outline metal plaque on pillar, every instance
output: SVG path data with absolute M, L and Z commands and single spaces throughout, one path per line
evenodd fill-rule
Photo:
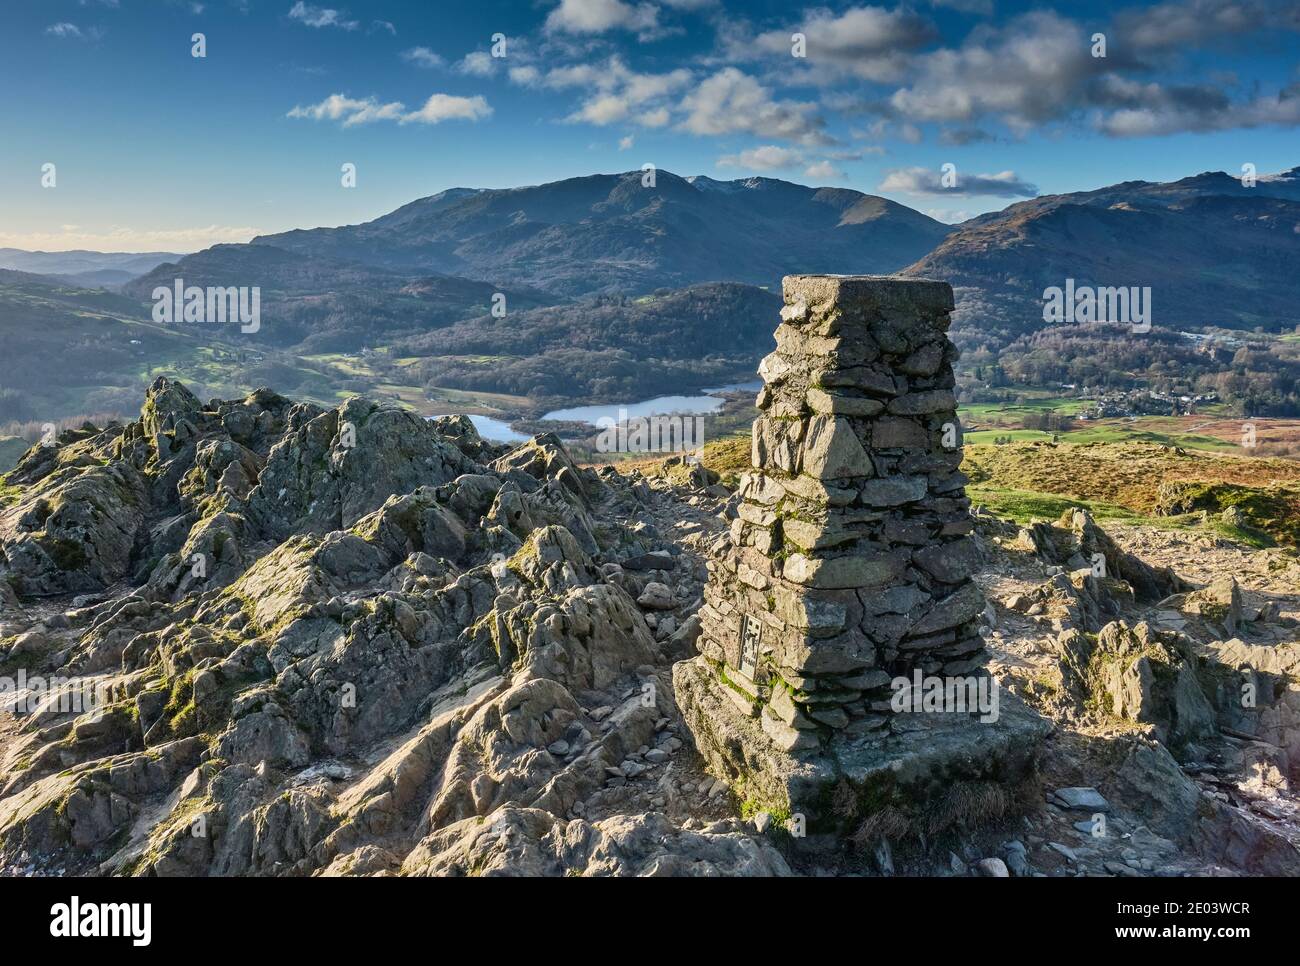
M 757 679 L 757 668 L 762 629 L 762 622 L 751 615 L 745 615 L 742 624 L 741 649 L 738 669 L 752 680 Z

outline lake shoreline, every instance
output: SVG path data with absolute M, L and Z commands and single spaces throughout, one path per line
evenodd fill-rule
M 696 391 L 692 394 L 669 394 L 631 403 L 598 403 L 548 411 L 541 416 L 513 418 L 466 413 L 484 438 L 497 442 L 522 443 L 539 433 L 553 432 L 565 439 L 579 439 L 598 432 L 602 418 L 616 421 L 662 415 L 710 415 L 720 411 L 733 396 L 757 393 L 762 381 L 754 379 Z M 452 413 L 437 413 L 425 418 L 434 419 Z

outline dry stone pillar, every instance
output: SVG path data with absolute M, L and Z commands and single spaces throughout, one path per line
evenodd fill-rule
M 978 560 L 960 465 L 962 455 L 952 367 L 957 352 L 946 336 L 954 298 L 948 283 L 895 277 L 787 276 L 776 351 L 763 360 L 752 447 L 753 471 L 742 476 L 738 517 L 711 568 L 701 618 L 700 652 L 727 698 L 784 752 L 818 749 L 836 735 L 867 735 L 890 729 L 891 680 L 920 670 L 924 675 L 970 675 L 984 662 L 983 642 L 976 629 L 986 603 L 971 577 Z

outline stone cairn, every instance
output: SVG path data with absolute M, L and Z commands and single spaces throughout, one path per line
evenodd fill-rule
M 892 680 L 897 677 L 972 675 L 986 659 L 978 627 L 986 602 L 971 577 L 978 560 L 966 498 L 952 364 L 958 352 L 946 336 L 954 296 L 948 283 L 894 277 L 803 275 L 786 277 L 776 351 L 763 359 L 752 445 L 753 471 L 742 475 L 737 516 L 712 562 L 701 615 L 700 650 L 727 695 L 747 715 L 760 717 L 763 730 L 779 750 L 791 752 L 820 748 L 835 735 L 864 735 L 890 728 Z

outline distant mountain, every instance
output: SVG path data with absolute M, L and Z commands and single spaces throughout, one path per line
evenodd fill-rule
M 642 172 L 580 177 L 537 186 L 495 190 L 454 189 L 413 202 L 363 225 L 293 231 L 254 239 L 253 246 L 272 246 L 306 255 L 358 262 L 393 272 L 436 272 L 535 288 L 566 296 L 605 293 L 635 294 L 711 281 L 733 281 L 775 287 L 784 274 L 803 272 L 884 273 L 896 271 L 932 250 L 952 229 L 903 205 L 844 188 L 815 188 L 763 177 L 725 182 L 702 177 L 684 178 L 660 169 L 653 187 L 642 187 Z
M 112 290 L 116 290 L 138 276 L 138 273 L 116 269 L 101 269 L 97 270 L 67 274 L 55 274 L 43 276 L 81 288 L 104 288 Z
M 1091 191 L 1039 197 L 963 223 L 930 254 L 908 267 L 905 273 L 950 281 L 959 292 L 955 326 L 975 331 L 994 342 L 1042 328 L 1043 291 L 1073 278 L 1080 285 L 1152 287 L 1152 324 L 1170 328 L 1210 326 L 1277 332 L 1300 324 L 1300 167 L 1245 188 L 1239 180 L 1222 173 L 1206 173 L 1169 183 L 1127 182 Z
M 109 271 L 126 274 L 117 277 L 119 281 L 146 273 L 163 262 L 174 261 L 183 256 L 174 253 L 160 252 L 136 253 L 108 253 L 80 250 L 57 252 L 27 251 L 13 248 L 0 248 L 0 268 L 44 275 L 72 276 Z
M 774 349 L 773 322 L 782 307 L 780 297 L 761 288 L 734 283 L 708 283 L 639 297 L 597 296 L 562 305 L 532 309 L 500 319 L 487 316 L 465 320 L 393 346 L 395 357 L 424 357 L 417 373 L 428 385 L 527 396 L 538 399 L 613 402 L 670 391 L 701 388 L 753 374 L 761 357 Z
M 649 358 L 701 358 L 716 353 L 745 353 L 755 360 L 773 349 L 773 320 L 781 309 L 781 297 L 760 288 L 736 283 L 707 283 L 676 290 L 665 290 L 642 297 L 597 296 L 579 302 L 531 309 L 498 319 L 487 316 L 471 318 L 397 344 L 396 350 L 418 355 L 529 355 L 560 348 L 595 350 L 614 346 L 633 350 Z
M 1132 181 L 1088 191 L 1038 197 L 951 227 L 883 198 L 841 188 L 812 188 L 765 177 L 728 181 L 658 172 L 654 187 L 642 187 L 642 172 L 582 177 L 514 190 L 452 188 L 361 225 L 293 231 L 182 256 L 58 253 L 57 276 L 0 272 L 0 319 L 10 352 L 0 362 L 0 386 L 14 390 L 3 406 L 11 419 L 25 418 L 23 393 L 48 393 L 38 409 L 102 406 L 130 392 L 156 367 L 217 384 L 257 380 L 324 398 L 373 385 L 433 400 L 442 389 L 504 394 L 518 412 L 555 399 L 614 401 L 717 384 L 743 372 L 770 348 L 780 276 L 797 272 L 906 273 L 950 281 L 959 298 L 952 333 L 967 354 L 960 375 L 967 400 L 1016 386 L 1104 385 L 1125 388 L 1156 383 L 1169 392 L 1213 392 L 1250 412 L 1288 414 L 1300 408 L 1293 343 L 1241 338 L 1206 347 L 1177 336 L 1177 330 L 1210 327 L 1277 333 L 1300 325 L 1300 168 L 1243 185 L 1236 177 L 1210 172 L 1167 183 Z M 197 286 L 259 286 L 263 326 L 255 336 L 184 323 L 165 328 L 148 324 L 152 291 L 180 279 Z M 1043 321 L 1043 291 L 1071 279 L 1078 285 L 1151 287 L 1154 336 L 1138 339 L 1120 325 L 1049 325 Z M 72 287 L 140 266 L 77 263 L 76 258 L 168 258 L 120 285 L 120 294 Z M 82 387 L 62 401 L 54 396 L 66 360 Z M 365 358 L 361 366 L 336 365 L 335 353 Z M 490 311 L 504 294 L 504 318 Z M 2 250 L 10 259 L 43 255 Z
M 505 294 L 507 310 L 521 310 L 555 302 L 555 298 L 538 291 L 443 275 L 400 273 L 370 265 L 261 245 L 219 245 L 161 266 L 123 286 L 123 294 L 148 302 L 156 286 L 171 287 L 178 277 L 188 286 L 247 286 L 260 288 L 262 325 L 257 341 L 307 352 L 348 351 L 422 333 L 490 311 L 494 294 Z
M 66 416 L 121 410 L 138 400 L 140 383 L 154 366 L 164 366 L 193 353 L 193 340 L 183 333 L 171 333 L 149 323 L 141 305 L 135 300 L 105 291 L 73 288 L 49 276 L 0 269 L 0 332 L 3 336 L 4 352 L 0 353 L 0 427 L 10 422 L 55 421 Z

